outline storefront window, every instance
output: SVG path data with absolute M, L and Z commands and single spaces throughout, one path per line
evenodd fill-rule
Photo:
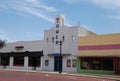
M 24 66 L 24 57 L 14 57 L 14 66 Z
M 102 69 L 105 70 L 113 70 L 114 69 L 113 66 L 114 68 L 113 63 L 113 59 L 108 59 L 110 58 L 107 59 L 103 59 L 102 62 L 102 67 L 103 65 Z
M 9 62 L 10 58 L 8 57 L 1 57 L 0 64 L 1 65 L 5 66 L 9 66 Z
M 71 60 L 69 58 L 67 61 L 67 67 L 71 67 Z
M 86 69 L 99 70 L 113 70 L 114 66 L 113 65 L 113 59 L 111 58 L 81 58 L 81 69 Z
M 84 69 L 90 69 L 90 59 L 83 59 L 85 58 L 81 59 L 81 68 Z
M 73 59 L 72 62 L 72 67 L 76 67 L 76 59 Z
M 29 66 L 34 67 L 40 67 L 41 65 L 40 66 L 41 61 L 40 57 L 29 57 Z
M 48 66 L 49 64 L 49 60 L 45 60 L 45 66 Z
M 37 62 L 36 66 L 39 67 L 41 66 L 41 58 L 40 57 L 36 57 L 37 61 L 35 62 Z
M 93 59 L 92 62 L 92 69 L 96 70 L 100 70 L 101 68 L 101 60 L 99 59 Z

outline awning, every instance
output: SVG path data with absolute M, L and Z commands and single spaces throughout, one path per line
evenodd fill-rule
M 48 54 L 48 56 L 60 56 L 60 53 L 54 53 L 52 54 Z M 61 56 L 71 56 L 73 54 L 61 54 Z

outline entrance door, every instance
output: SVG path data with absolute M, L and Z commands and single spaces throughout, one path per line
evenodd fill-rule
M 62 59 L 64 58 L 57 56 L 55 56 L 54 59 L 54 71 L 62 71 Z

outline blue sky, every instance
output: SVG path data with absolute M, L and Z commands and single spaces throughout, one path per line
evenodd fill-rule
M 0 39 L 8 40 L 6 41 L 8 42 L 21 41 L 25 41 L 40 40 L 44 38 L 44 30 L 49 29 L 54 26 L 54 17 L 58 14 L 62 14 L 65 16 L 66 20 L 66 24 L 68 24 L 72 26 L 74 26 L 78 24 L 78 20 L 80 23 L 80 25 L 96 33 L 101 34 L 116 33 L 120 33 L 120 0 L 0 0 Z

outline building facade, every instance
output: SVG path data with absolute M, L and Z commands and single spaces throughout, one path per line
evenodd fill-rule
M 50 29 L 44 31 L 44 39 L 39 41 L 24 42 L 26 41 L 12 43 L 8 44 L 1 50 L 0 51 L 0 60 L 1 68 L 18 69 L 32 69 L 48 71 L 57 71 L 59 70 L 67 72 L 77 72 L 77 64 L 78 46 L 78 38 L 82 36 L 96 35 L 96 34 L 86 29 L 79 26 L 74 26 L 70 27 L 65 25 L 65 19 L 63 15 L 57 15 L 55 18 L 55 22 L 54 27 L 53 27 Z M 61 42 L 61 46 L 60 44 Z
M 55 18 L 55 26 L 52 28 L 48 30 L 45 30 L 44 35 L 45 46 L 44 53 L 44 58 L 43 56 L 44 61 L 42 62 L 45 62 L 43 66 L 44 66 L 43 70 L 50 71 L 59 71 L 59 69 L 63 71 L 73 72 L 77 72 L 77 63 L 78 47 L 78 37 L 82 36 L 95 35 L 95 33 L 89 31 L 79 26 L 77 26 L 69 27 L 65 25 L 65 19 L 63 15 L 57 15 Z M 61 51 L 61 56 L 59 59 L 60 53 Z M 60 43 L 62 43 L 61 45 L 61 49 L 60 47 Z
M 35 41 L 22 41 L 11 43 L 7 43 L 5 47 L 1 49 L 0 50 L 0 68 L 13 69 L 35 70 L 52 71 L 58 71 L 71 72 L 88 73 L 92 73 L 111 74 L 120 74 L 120 34 L 112 34 L 98 35 L 78 25 L 79 26 L 74 26 L 68 27 L 70 26 L 65 25 L 65 19 L 63 15 L 57 15 L 55 18 L 55 22 L 53 27 L 50 29 L 44 31 L 44 38 L 43 40 Z
M 5 47 L 2 49 L 1 48 L 0 55 L 0 68 L 13 69 L 24 69 L 24 70 L 26 69 L 31 70 L 35 69 L 36 70 L 42 70 L 42 59 L 43 55 L 44 41 L 40 40 L 42 41 L 23 41 L 11 43 L 7 43 Z
M 93 73 L 110 74 L 120 74 L 120 40 L 119 42 L 120 38 L 120 34 L 119 33 L 117 34 L 112 34 L 98 35 L 94 36 L 80 37 L 78 41 L 78 51 L 79 49 L 78 56 L 78 72 L 83 73 Z

